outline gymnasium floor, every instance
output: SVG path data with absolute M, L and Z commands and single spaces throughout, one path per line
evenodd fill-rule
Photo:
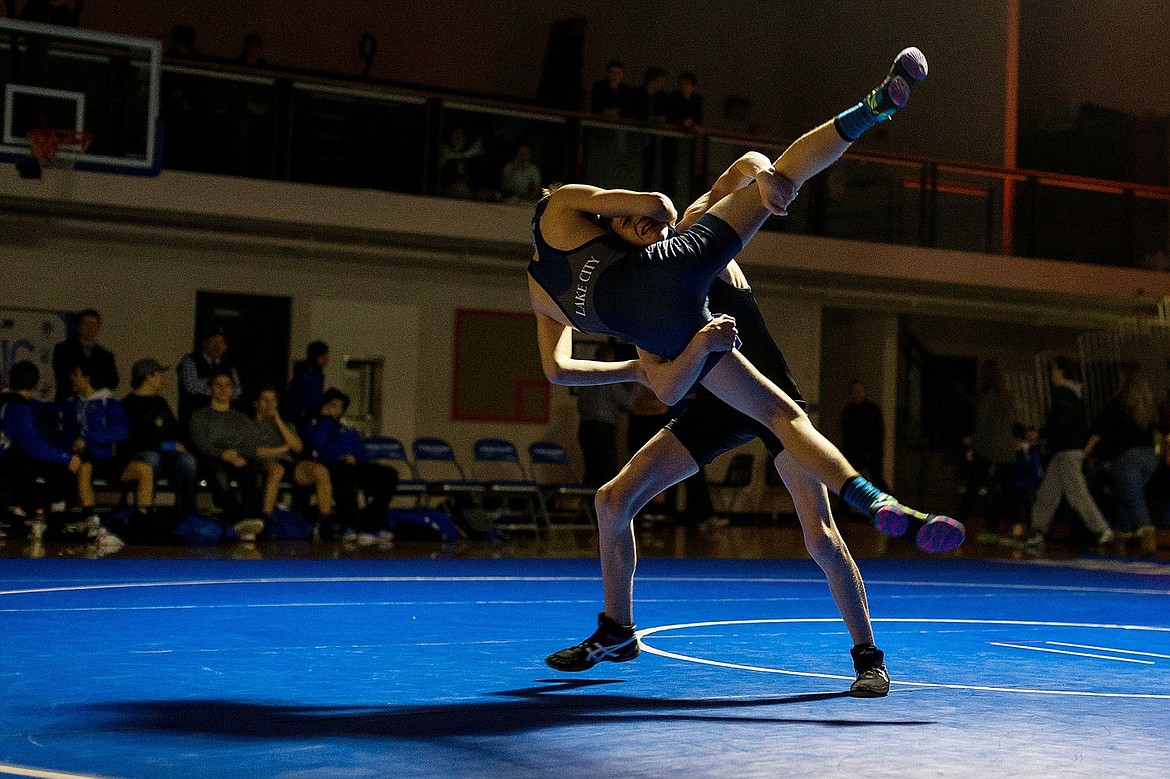
M 673 559 L 665 540 L 657 557 L 643 558 L 635 595 L 644 651 L 634 662 L 567 676 L 547 669 L 542 657 L 591 633 L 601 595 L 596 562 L 589 555 L 492 558 L 487 548 L 453 557 L 403 551 L 338 560 L 306 547 L 267 547 L 236 555 L 271 559 L 84 559 L 51 548 L 43 559 L 0 559 L 0 776 L 65 777 L 594 777 L 888 777 L 957 776 L 1164 777 L 1170 770 L 1170 563 L 1090 556 L 1042 560 L 931 558 L 898 548 L 878 556 L 859 553 L 877 633 L 896 683 L 888 699 L 849 699 L 849 640 L 815 564 L 803 559 Z

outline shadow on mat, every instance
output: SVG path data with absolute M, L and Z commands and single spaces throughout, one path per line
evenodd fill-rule
M 488 695 L 511 700 L 406 706 L 301 706 L 212 700 L 148 701 L 98 705 L 92 708 L 116 718 L 106 726 L 120 730 L 180 732 L 239 737 L 305 739 L 331 736 L 418 739 L 511 734 L 576 725 L 690 721 L 701 722 L 819 725 L 831 727 L 910 726 L 932 725 L 933 721 L 848 719 L 788 718 L 748 715 L 763 709 L 787 704 L 810 703 L 850 696 L 847 692 L 839 692 L 746 699 L 668 699 L 599 694 L 557 694 L 594 686 L 624 683 L 617 680 L 536 680 L 543 686 L 496 692 Z

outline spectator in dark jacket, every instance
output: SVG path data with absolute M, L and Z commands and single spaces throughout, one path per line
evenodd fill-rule
M 101 314 L 93 309 L 87 309 L 78 313 L 76 319 L 76 332 L 64 341 L 55 345 L 52 360 L 56 385 L 54 398 L 60 403 L 74 394 L 70 378 L 73 368 L 79 365 L 84 367 L 96 389 L 116 390 L 120 381 L 113 354 L 97 343 L 102 324 Z
M 1033 551 L 1042 551 L 1045 536 L 1063 496 L 1101 544 L 1113 541 L 1114 534 L 1091 495 L 1083 471 L 1083 463 L 1090 436 L 1086 409 L 1082 396 L 1079 365 L 1068 357 L 1055 357 L 1051 364 L 1052 402 L 1041 435 L 1047 442 L 1050 457 L 1032 509 L 1031 534 L 1025 544 Z
M 170 479 L 176 498 L 176 508 L 183 517 L 195 513 L 198 478 L 196 460 L 183 441 L 185 435 L 168 402 L 161 394 L 166 368 L 152 357 L 137 360 L 132 368 L 131 379 L 132 392 L 121 401 L 127 417 L 129 435 L 123 447 L 132 459 L 148 463 L 155 478 L 164 475 Z
M 332 484 L 336 515 L 345 540 L 354 540 L 363 545 L 375 543 L 380 535 L 387 534 L 385 516 L 398 481 L 397 471 L 392 466 L 369 463 L 362 437 L 358 432 L 340 421 L 351 400 L 346 394 L 333 387 L 324 393 L 319 413 L 305 428 L 305 441 L 311 458 L 324 464 L 329 471 Z M 358 497 L 359 488 L 367 498 L 364 511 L 359 510 Z
M 307 346 L 305 358 L 296 362 L 293 367 L 293 374 L 285 393 L 284 404 L 284 418 L 296 430 L 301 429 L 319 411 L 324 390 L 324 370 L 329 362 L 330 354 L 328 345 L 322 341 L 314 341 Z

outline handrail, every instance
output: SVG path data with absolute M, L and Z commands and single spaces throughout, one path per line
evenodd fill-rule
M 169 57 L 163 56 L 164 69 L 181 68 L 186 72 L 198 70 L 292 81 L 304 84 L 341 87 L 349 90 L 445 101 L 483 108 L 501 110 L 561 121 L 577 119 L 590 126 L 632 129 L 670 137 L 705 136 L 708 141 L 759 147 L 785 148 L 796 139 L 788 136 L 738 133 L 734 131 L 706 128 L 696 131 L 632 119 L 601 116 L 590 112 L 550 108 L 518 99 L 386 81 L 374 81 L 334 74 L 269 67 L 245 66 L 223 61 Z M 905 167 L 917 167 L 932 163 L 940 173 L 981 176 L 1017 182 L 1034 181 L 1041 185 L 1112 194 L 1132 193 L 1139 197 L 1170 200 L 1170 186 L 1095 178 L 1027 168 L 1007 168 L 988 163 L 971 162 L 905 153 L 896 154 L 854 146 L 845 155 L 848 159 Z

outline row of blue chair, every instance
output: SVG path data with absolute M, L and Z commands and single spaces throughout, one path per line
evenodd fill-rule
M 415 507 L 431 506 L 456 507 L 465 515 L 474 513 L 499 528 L 536 530 L 554 525 L 570 527 L 595 527 L 593 499 L 597 490 L 574 479 L 565 449 L 553 441 L 540 441 L 529 445 L 527 463 L 523 462 L 515 443 L 502 438 L 483 438 L 474 443 L 470 465 L 460 459 L 449 441 L 435 437 L 419 437 L 412 442 L 409 451 L 402 441 L 393 437 L 381 436 L 365 439 L 366 452 L 371 460 L 392 465 L 399 470 L 398 499 L 412 502 Z

